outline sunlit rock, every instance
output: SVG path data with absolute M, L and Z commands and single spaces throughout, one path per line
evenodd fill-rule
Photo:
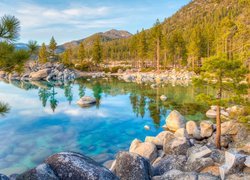
M 167 128 L 171 130 L 171 131 L 175 131 L 181 128 L 184 128 L 185 127 L 185 123 L 186 121 L 184 117 L 184 116 L 181 115 L 178 111 L 174 110 L 172 111 L 171 112 L 166 119 L 166 124 Z
M 156 145 L 150 142 L 142 142 L 137 139 L 135 139 L 131 144 L 129 151 L 129 152 L 138 154 L 147 159 L 151 162 L 152 162 L 156 159 L 157 155 L 157 150 Z
M 161 101 L 166 101 L 167 99 L 168 98 L 164 95 L 161 95 L 160 97 Z
M 208 137 L 212 136 L 213 132 L 213 123 L 209 121 L 203 121 L 200 123 L 201 137 Z

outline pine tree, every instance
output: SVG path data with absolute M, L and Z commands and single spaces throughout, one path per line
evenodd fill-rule
M 242 94 L 246 94 L 247 92 L 248 85 L 240 83 L 246 78 L 248 71 L 243 65 L 241 61 L 237 59 L 232 60 L 228 60 L 226 54 L 214 56 L 206 59 L 203 64 L 201 76 L 194 80 L 195 84 L 203 87 L 207 85 L 214 88 L 217 92 L 217 94 L 213 95 L 199 94 L 197 98 L 211 105 L 217 105 L 216 128 L 216 141 L 215 143 L 217 148 L 221 147 L 220 141 L 221 133 L 221 106 L 227 104 L 228 101 L 233 102 L 237 101 L 236 104 L 242 103 Z M 223 96 L 224 93 L 227 93 L 228 96 Z
M 85 60 L 86 57 L 84 43 L 83 42 L 81 43 L 80 44 L 78 50 L 77 58 L 79 59 L 81 63 Z
M 138 55 L 140 59 L 140 63 L 139 64 L 140 68 L 144 66 L 144 62 L 147 55 L 147 44 L 146 33 L 144 29 L 143 28 L 139 36 L 138 49 Z
M 73 54 L 71 49 L 67 49 L 62 55 L 62 63 L 68 66 L 70 66 L 72 64 L 71 59 L 72 61 L 72 56 Z
M 40 63 L 44 63 L 48 62 L 48 54 L 47 49 L 45 44 L 44 42 L 39 50 L 38 59 L 38 60 Z
M 53 38 L 51 38 L 49 46 L 50 54 L 52 57 L 53 58 L 55 58 L 55 51 L 57 47 L 57 44 L 53 36 L 51 37 Z
M 93 47 L 93 55 L 92 53 L 94 63 L 97 65 L 99 65 L 102 61 L 102 49 L 101 45 L 100 38 L 98 35 L 97 38 L 95 40 Z
M 152 37 L 155 48 L 154 47 L 155 51 L 154 49 L 155 52 L 156 66 L 157 71 L 161 70 L 160 69 L 160 50 L 162 49 L 160 49 L 162 38 L 162 29 L 161 24 L 158 18 L 156 22 L 156 24 L 155 22 L 152 32 L 153 30 L 152 35 Z

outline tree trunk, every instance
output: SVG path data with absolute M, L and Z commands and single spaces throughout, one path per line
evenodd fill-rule
M 157 69 L 158 73 L 160 69 L 159 65 L 160 67 L 160 40 L 158 37 L 157 42 Z
M 221 149 L 221 141 L 220 143 L 221 135 L 221 124 L 220 111 L 220 107 L 221 106 L 217 105 L 217 109 L 216 122 L 216 138 L 215 142 L 216 141 L 215 143 L 217 148 L 220 149 Z

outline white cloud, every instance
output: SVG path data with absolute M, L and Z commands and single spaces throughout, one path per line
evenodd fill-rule
M 118 23 L 118 19 L 112 17 L 112 8 L 104 6 L 97 7 L 79 6 L 73 6 L 61 8 L 54 7 L 50 8 L 36 4 L 22 2 L 16 3 L 14 7 L 10 4 L 0 2 L 0 16 L 7 14 L 15 15 L 21 22 L 21 27 L 22 29 L 21 34 L 27 36 L 28 34 L 27 32 L 31 33 L 31 35 L 35 34 L 43 36 L 47 31 L 56 30 L 55 34 L 61 31 L 70 33 L 72 29 L 80 31 L 83 29 L 100 28 L 104 27 L 109 28 L 113 28 Z M 66 32 L 65 29 L 69 29 Z

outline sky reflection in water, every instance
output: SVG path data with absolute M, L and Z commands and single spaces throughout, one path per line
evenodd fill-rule
M 113 158 L 118 151 L 128 149 L 131 141 L 136 137 L 144 141 L 145 136 L 155 135 L 161 131 L 161 127 L 164 123 L 170 109 L 176 109 L 180 111 L 190 119 L 199 119 L 203 118 L 203 107 L 194 103 L 194 89 L 191 85 L 187 87 L 177 86 L 174 87 L 170 85 L 164 88 L 152 89 L 148 86 L 122 82 L 115 79 L 103 80 L 105 79 L 93 80 L 89 82 L 84 79 L 71 83 L 64 84 L 56 83 L 35 82 L 31 83 L 14 81 L 10 84 L 4 82 L 0 82 L 0 101 L 10 104 L 11 110 L 4 117 L 0 117 L 0 173 L 6 174 L 19 173 L 40 163 L 48 156 L 54 153 L 62 151 L 73 151 L 83 153 L 93 157 L 100 163 Z M 94 96 L 98 101 L 97 105 L 87 108 L 81 108 L 75 102 L 84 95 Z M 169 99 L 165 103 L 161 102 L 159 97 L 163 94 L 167 95 Z M 150 131 L 144 130 L 144 125 L 148 125 L 151 127 Z

